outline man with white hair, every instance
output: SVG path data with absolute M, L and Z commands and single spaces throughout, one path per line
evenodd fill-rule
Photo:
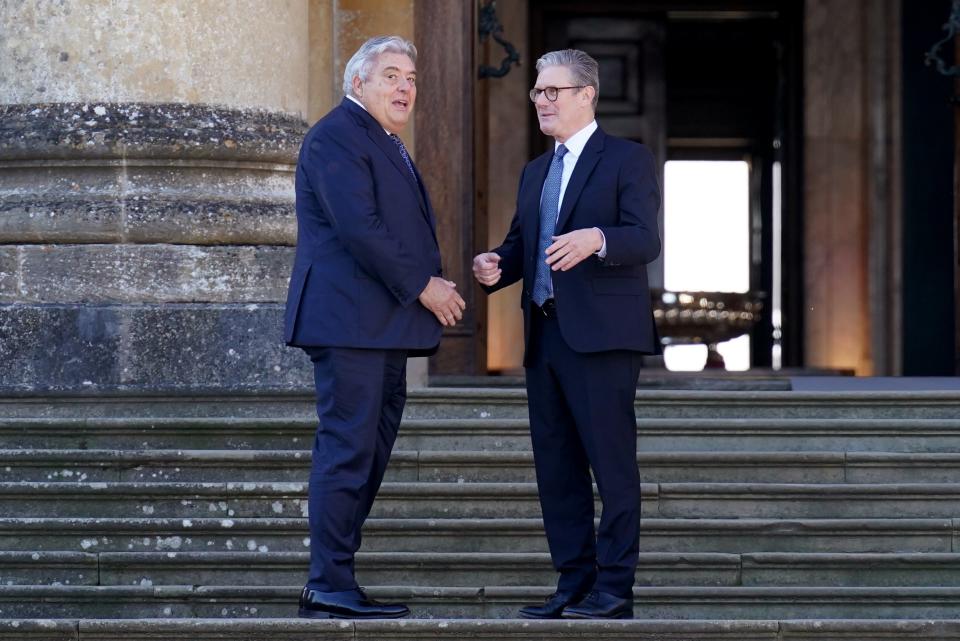
M 381 483 L 397 433 L 406 397 L 406 357 L 436 352 L 442 327 L 456 324 L 465 306 L 453 283 L 443 279 L 433 211 L 423 182 L 399 135 L 409 121 L 416 100 L 416 47 L 399 36 L 376 37 L 364 43 L 345 66 L 343 101 L 310 129 L 302 144 L 296 174 L 297 249 L 287 299 L 285 330 L 286 344 L 304 349 L 313 361 L 319 423 L 313 446 L 309 486 L 310 572 L 298 605 L 301 618 L 397 618 L 410 614 L 406 605 L 377 603 L 366 596 L 354 577 L 354 556 L 361 544 L 361 530 Z
M 527 618 L 633 618 L 633 579 L 638 562 L 641 491 L 636 459 L 636 424 L 634 401 L 642 354 L 659 351 L 645 268 L 661 252 L 657 220 L 660 197 L 654 158 L 645 145 L 607 135 L 594 120 L 599 92 L 598 63 L 585 52 L 570 49 L 546 53 L 537 62 L 538 77 L 530 93 L 542 132 L 555 140 L 549 151 L 527 164 L 521 176 L 515 216 L 504 242 L 494 250 L 477 255 L 472 266 L 476 279 L 491 293 L 522 279 L 526 348 L 524 360 L 534 458 L 545 529 L 554 566 L 560 575 L 556 592 L 543 603 L 522 608 L 519 614 Z M 603 505 L 599 526 L 595 529 L 591 470 Z

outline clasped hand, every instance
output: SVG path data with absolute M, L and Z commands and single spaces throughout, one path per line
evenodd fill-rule
M 442 326 L 453 326 L 461 319 L 466 306 L 465 302 L 456 290 L 456 284 L 440 277 L 432 276 L 426 287 L 418 298 L 421 303 L 436 316 Z

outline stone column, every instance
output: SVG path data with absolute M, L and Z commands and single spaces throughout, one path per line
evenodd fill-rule
M 871 344 L 871 371 L 873 375 L 902 375 L 902 308 L 902 174 L 901 105 L 902 85 L 900 77 L 900 30 L 901 0 L 878 0 L 865 6 L 865 29 L 869 37 L 864 47 L 865 65 L 866 163 L 864 181 L 868 214 L 868 291 Z
M 474 206 L 475 198 L 473 177 L 474 157 L 473 97 L 477 73 L 474 54 L 476 5 L 463 1 L 440 2 L 420 0 L 414 6 L 415 37 L 419 47 L 417 108 L 414 114 L 417 134 L 416 160 L 429 190 L 437 221 L 437 234 L 443 259 L 444 277 L 454 281 L 467 305 L 463 320 L 454 328 L 445 328 L 440 351 L 430 359 L 430 372 L 436 374 L 485 374 L 485 354 L 480 336 L 484 314 L 477 314 L 479 288 L 475 286 L 470 265 L 478 245 L 474 242 Z
M 805 324 L 806 366 L 852 369 L 861 374 L 872 374 L 867 262 L 869 241 L 868 218 L 868 195 L 865 188 L 867 150 L 864 50 L 869 34 L 864 33 L 865 16 L 864 3 L 841 0 L 811 0 L 805 4 L 805 148 L 804 232 L 806 309 Z
M 0 363 L 0 388 L 8 390 L 223 390 L 304 388 L 310 382 L 309 364 L 298 351 L 283 347 L 282 310 L 296 230 L 293 207 L 292 173 L 308 110 L 308 1 L 236 0 L 228 4 L 211 0 L 25 1 L 0 4 Z

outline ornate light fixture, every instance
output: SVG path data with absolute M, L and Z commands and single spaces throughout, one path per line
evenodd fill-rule
M 953 0 L 951 14 L 947 22 L 941 28 L 948 33 L 946 36 L 932 46 L 925 56 L 925 65 L 930 66 L 935 65 L 937 69 L 941 74 L 949 76 L 960 76 L 960 65 L 954 65 L 948 68 L 945 61 L 941 57 L 939 52 L 941 47 L 952 41 L 960 31 L 960 0 Z
M 496 5 L 495 0 L 489 0 L 480 7 L 479 26 L 479 34 L 481 42 L 485 42 L 491 34 L 495 41 L 501 45 L 507 53 L 499 68 L 492 67 L 487 65 L 479 65 L 479 79 L 490 77 L 503 77 L 509 72 L 512 64 L 520 64 L 520 54 L 513 45 L 502 37 L 503 28 L 496 15 Z
M 706 369 L 723 369 L 724 361 L 717 349 L 718 344 L 748 333 L 761 318 L 763 307 L 763 295 L 758 293 L 706 292 L 674 292 L 655 289 L 652 292 L 654 309 L 653 314 L 663 345 L 704 344 L 708 349 Z

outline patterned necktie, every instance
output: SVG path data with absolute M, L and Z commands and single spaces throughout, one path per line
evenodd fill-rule
M 550 272 L 550 267 L 546 262 L 546 250 L 551 244 L 558 216 L 560 191 L 563 169 L 563 156 L 569 151 L 562 143 L 556 150 L 544 183 L 540 211 L 540 219 L 537 253 L 538 259 L 532 295 L 534 303 L 540 306 L 552 296 L 552 284 Z
M 412 162 L 403 142 L 397 134 L 390 134 L 390 137 L 397 146 L 401 156 L 415 181 L 417 180 L 415 171 L 414 170 Z

